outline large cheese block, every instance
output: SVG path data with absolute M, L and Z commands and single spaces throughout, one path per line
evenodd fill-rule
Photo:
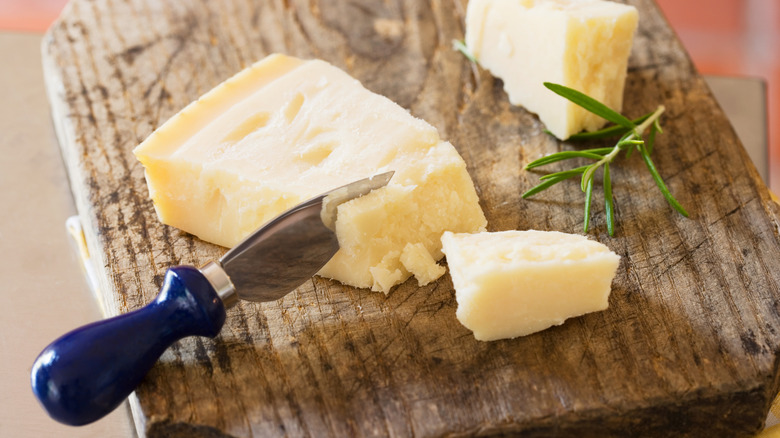
M 481 65 L 504 82 L 504 87 L 512 104 L 520 105 L 537 114 L 548 130 L 562 140 L 582 130 L 593 131 L 603 126 L 605 121 L 546 89 L 543 82 L 558 83 L 580 91 L 604 103 L 617 111 L 621 111 L 627 66 L 639 15 L 633 6 L 598 0 L 470 0 L 467 8 L 465 44 Z
M 459 321 L 474 333 L 476 339 L 486 341 L 523 336 L 563 323 L 566 319 L 607 308 L 613 278 L 621 258 L 604 245 L 580 235 L 530 230 L 471 234 L 446 232 L 442 237 L 443 249 L 446 255 L 458 303 L 456 314 Z
M 341 70 L 321 60 L 306 61 L 282 55 L 271 55 L 227 80 L 176 114 L 133 151 L 143 164 L 150 193 L 160 220 L 213 243 L 230 247 L 284 210 L 327 190 L 385 171 L 396 171 L 388 186 L 340 206 L 336 226 L 340 250 L 319 274 L 353 285 L 386 292 L 416 272 L 423 284 L 444 271 L 434 263 L 442 257 L 440 239 L 443 230 L 472 232 L 484 229 L 486 222 L 465 164 L 453 146 L 440 138 L 435 128 L 384 97 L 371 92 Z

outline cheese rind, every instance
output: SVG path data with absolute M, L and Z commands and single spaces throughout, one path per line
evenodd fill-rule
M 622 109 L 623 93 L 628 61 L 638 20 L 638 13 L 633 6 L 599 0 L 470 0 L 467 9 L 465 41 L 468 48 L 481 65 L 502 80 L 510 101 L 514 105 L 520 105 L 537 114 L 548 130 L 561 140 L 583 130 L 593 131 L 602 127 L 606 121 L 546 89 L 543 82 L 553 82 L 581 91 L 617 111 Z
M 445 232 L 442 237 L 443 246 L 456 294 L 458 305 L 456 316 L 461 323 L 473 332 L 476 339 L 486 341 L 523 336 L 563 323 L 566 319 L 607 308 L 612 281 L 621 258 L 602 244 L 578 235 L 530 230 L 469 234 Z
M 271 55 L 216 87 L 169 120 L 133 151 L 144 165 L 149 190 L 161 221 L 212 242 L 229 248 L 281 212 L 320 193 L 354 181 L 391 170 L 396 172 L 387 186 L 339 206 L 336 229 L 341 249 L 319 273 L 356 287 L 370 287 L 385 292 L 413 274 L 400 260 L 407 243 L 425 249 L 433 260 L 441 259 L 440 236 L 444 230 L 472 232 L 484 229 L 486 221 L 464 161 L 450 143 L 441 140 L 435 128 L 384 97 L 366 90 L 360 83 L 336 67 L 319 60 L 305 61 L 281 55 Z

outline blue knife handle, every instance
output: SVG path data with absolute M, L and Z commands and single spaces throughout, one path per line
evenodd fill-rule
M 167 348 L 181 338 L 194 335 L 214 337 L 220 332 L 225 320 L 225 307 L 208 280 L 195 267 L 179 266 L 167 270 L 163 288 L 153 302 L 138 310 L 113 318 L 93 323 L 77 329 L 59 338 L 43 350 L 32 367 L 31 378 L 33 392 L 52 418 L 68 425 L 84 425 L 97 420 L 109 413 L 128 397 Z

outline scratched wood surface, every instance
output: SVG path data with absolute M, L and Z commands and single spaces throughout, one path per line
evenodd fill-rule
M 608 310 L 567 321 L 565 325 L 523 338 L 489 343 L 478 342 L 455 319 L 456 302 L 449 275 L 422 289 L 410 280 L 386 296 L 315 278 L 278 302 L 242 304 L 228 312 L 228 322 L 217 339 L 185 339 L 168 350 L 131 399 L 139 431 L 151 437 L 228 436 L 415 436 L 521 434 L 525 436 L 748 436 L 760 428 L 778 386 L 780 252 L 778 246 L 776 209 L 727 120 L 651 0 L 632 0 L 641 16 L 626 87 L 625 109 L 632 118 L 663 104 L 668 108 L 654 155 L 662 176 L 692 217 L 685 220 L 666 205 L 637 156 L 613 167 L 619 228 L 614 238 L 607 237 L 602 209 L 597 207 L 591 235 L 622 256 Z M 326 59 L 436 126 L 466 159 L 491 230 L 538 229 L 581 232 L 583 198 L 574 182 L 554 188 L 533 200 L 521 200 L 520 194 L 538 181 L 538 175 L 522 171 L 523 165 L 543 154 L 574 147 L 546 136 L 534 115 L 509 105 L 501 83 L 451 49 L 451 40 L 463 38 L 466 0 L 327 0 L 181 0 L 74 0 L 47 34 L 42 52 L 54 119 L 77 205 L 98 270 L 108 314 L 124 313 L 152 300 L 168 265 L 202 264 L 225 251 L 157 221 L 140 166 L 130 150 L 176 111 L 240 69 L 273 52 Z

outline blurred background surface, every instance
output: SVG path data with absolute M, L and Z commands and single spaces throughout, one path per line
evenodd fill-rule
M 780 0 L 656 0 L 689 53 L 699 72 L 706 75 L 752 77 L 763 80 L 766 86 L 769 171 L 770 186 L 775 193 L 780 193 Z

